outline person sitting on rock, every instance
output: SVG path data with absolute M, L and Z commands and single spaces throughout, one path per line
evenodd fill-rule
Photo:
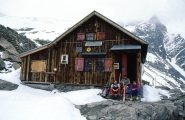
M 122 81 L 121 79 L 121 84 L 122 82 L 125 86 L 126 85 L 130 84 L 130 79 L 125 75 L 124 74 Z
M 132 100 L 132 96 L 136 96 L 136 100 L 140 99 L 139 98 L 139 87 L 134 80 L 133 84 L 128 84 L 127 86 L 127 90 L 129 94 L 130 98 L 130 100 Z
M 128 76 L 124 75 L 120 82 L 120 91 L 122 95 L 123 93 L 126 88 L 129 83 L 130 85 L 130 79 L 126 77 Z
M 115 94 L 118 96 L 120 96 L 120 84 L 115 80 L 113 84 L 111 84 L 111 96 L 115 96 Z

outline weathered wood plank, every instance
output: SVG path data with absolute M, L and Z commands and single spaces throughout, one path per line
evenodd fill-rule
M 27 58 L 27 65 L 26 70 L 27 68 L 26 72 L 27 70 L 26 76 L 26 80 L 29 81 L 30 77 L 29 79 L 30 69 L 30 63 L 31 63 L 30 59 L 30 55 L 28 55 Z

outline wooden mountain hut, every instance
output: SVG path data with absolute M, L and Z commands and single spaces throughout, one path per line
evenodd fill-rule
M 117 80 L 121 78 L 126 75 L 132 81 L 137 81 L 139 84 L 141 81 L 141 64 L 145 62 L 148 47 L 148 43 L 131 33 L 122 27 L 106 17 L 95 11 L 94 11 L 88 15 L 50 43 L 38 48 L 29 51 L 21 54 L 20 57 L 22 61 L 21 78 L 22 81 L 42 83 L 50 83 L 73 84 L 86 85 L 101 86 L 108 82 L 111 77 Z

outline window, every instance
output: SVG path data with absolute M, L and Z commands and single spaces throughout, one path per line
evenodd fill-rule
M 81 71 L 90 72 L 94 71 L 95 72 L 111 72 L 112 70 L 113 65 L 112 64 L 112 58 L 76 58 L 75 61 L 75 67 L 76 71 Z
M 63 54 L 61 57 L 61 64 L 68 64 L 68 55 L 67 54 Z
M 104 59 L 103 58 L 99 58 L 97 59 L 96 60 L 96 71 L 99 72 L 104 72 Z
M 91 72 L 92 70 L 92 63 L 93 63 L 91 58 L 86 58 L 85 61 L 84 66 L 85 64 L 84 69 L 86 72 Z
M 91 40 L 95 40 L 95 34 L 93 33 L 87 33 L 86 36 L 86 40 L 93 41 Z

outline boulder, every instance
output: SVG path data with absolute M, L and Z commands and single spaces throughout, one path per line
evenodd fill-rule
M 1 70 L 5 69 L 5 65 L 4 61 L 0 58 L 0 70 Z
M 12 67 L 16 70 L 20 68 L 21 67 L 19 63 L 15 62 L 13 62 Z
M 18 87 L 18 85 L 10 82 L 5 81 L 0 79 L 0 90 L 8 90 L 8 91 L 17 89 Z

